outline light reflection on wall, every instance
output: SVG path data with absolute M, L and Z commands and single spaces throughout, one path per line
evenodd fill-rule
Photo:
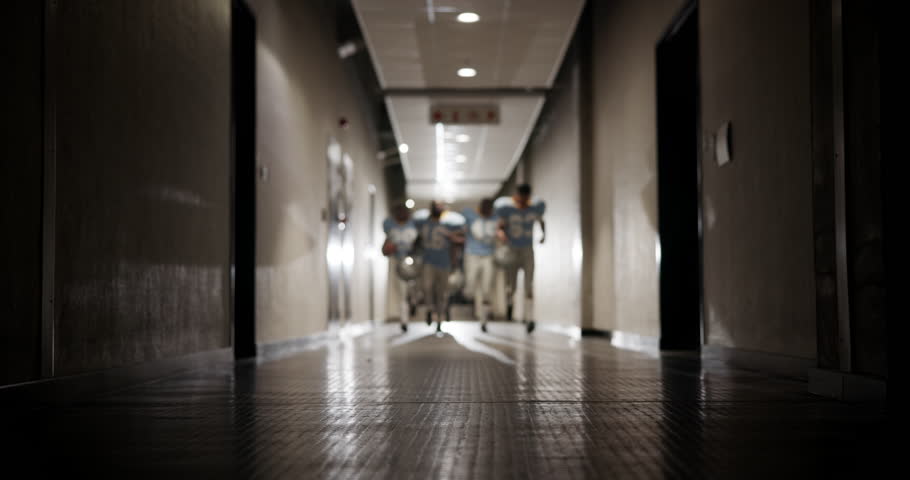
M 580 229 L 575 232 L 572 245 L 571 255 L 574 273 L 577 275 L 581 274 L 583 259 L 583 248 Z
M 356 249 L 353 240 L 346 236 L 342 239 L 335 237 L 328 241 L 326 252 L 326 259 L 331 269 L 340 269 L 343 267 L 346 271 L 350 271 L 353 267 L 355 259 Z

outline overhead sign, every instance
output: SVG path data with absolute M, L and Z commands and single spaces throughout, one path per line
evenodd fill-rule
M 494 104 L 480 105 L 463 105 L 432 105 L 430 108 L 430 123 L 459 124 L 498 124 L 500 120 L 499 106 Z

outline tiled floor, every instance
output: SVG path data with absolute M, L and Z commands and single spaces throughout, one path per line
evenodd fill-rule
M 492 323 L 489 334 L 482 334 L 474 323 L 446 323 L 446 334 L 437 337 L 430 327 L 415 324 L 404 337 L 391 328 L 320 345 L 296 355 L 271 361 L 199 370 L 66 406 L 4 413 L 4 468 L 22 466 L 41 476 L 58 468 L 69 476 L 102 476 L 122 478 L 564 478 L 838 478 L 848 476 L 874 477 L 882 464 L 876 453 L 885 419 L 879 408 L 838 403 L 807 395 L 804 383 L 729 369 L 683 355 L 654 357 L 615 349 L 602 339 L 575 340 L 542 330 L 529 337 L 516 325 Z

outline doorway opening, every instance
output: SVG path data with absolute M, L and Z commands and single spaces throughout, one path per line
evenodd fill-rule
M 233 322 L 233 342 L 235 358 L 247 358 L 256 356 L 255 278 L 256 258 L 256 28 L 254 15 L 243 0 L 233 0 L 232 5 L 232 150 L 232 224 L 231 307 Z
M 660 345 L 661 350 L 699 350 L 702 343 L 702 261 L 701 192 L 698 55 L 698 3 L 693 1 L 681 10 L 656 48 L 658 213 L 658 246 L 660 324 L 661 328 Z

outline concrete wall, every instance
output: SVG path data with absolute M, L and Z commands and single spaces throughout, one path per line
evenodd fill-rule
M 268 168 L 268 178 L 258 183 L 257 290 L 257 336 L 260 343 L 286 340 L 326 330 L 328 317 L 328 303 L 326 249 L 328 227 L 322 218 L 322 209 L 328 206 L 327 144 L 332 136 L 353 159 L 354 195 L 351 222 L 345 233 L 352 233 L 355 254 L 352 288 L 352 321 L 368 321 L 371 300 L 377 317 L 384 311 L 384 281 L 387 265 L 384 259 L 375 259 L 374 300 L 368 297 L 369 267 L 368 231 L 369 225 L 367 184 L 374 184 L 377 190 L 377 204 L 374 225 L 377 244 L 382 240 L 381 221 L 387 214 L 381 163 L 375 159 L 377 141 L 356 93 L 358 87 L 347 74 L 336 52 L 334 8 L 330 1 L 262 0 L 253 3 L 257 18 L 258 162 Z M 348 129 L 339 129 L 338 120 L 343 115 L 351 121 Z
M 522 161 L 526 166 L 525 174 L 534 189 L 534 195 L 543 198 L 547 203 L 547 211 L 544 217 L 547 231 L 545 244 L 535 244 L 535 319 L 541 322 L 554 323 L 576 327 L 581 325 L 581 240 L 579 104 L 579 67 L 574 58 L 569 58 L 563 72 L 549 95 L 541 120 Z
M 175 2 L 126 2 L 108 0 L 91 2 L 59 2 L 59 36 L 56 276 L 55 356 L 57 374 L 75 373 L 230 346 L 229 298 L 230 60 L 230 1 L 195 0 Z
M 705 0 L 700 2 L 702 129 L 712 133 L 724 120 L 733 122 L 733 163 L 718 168 L 708 155 L 703 163 L 704 243 L 704 287 L 707 337 L 709 344 L 808 358 L 815 357 L 815 298 L 813 264 L 812 171 L 811 161 L 809 15 L 807 2 L 753 0 L 737 2 Z
M 3 152 L 0 164 L 0 243 L 0 354 L 0 385 L 35 379 L 40 370 L 41 270 L 43 141 L 42 132 L 42 36 L 43 12 L 41 3 L 30 0 L 16 0 L 3 5 L 10 20 L 0 33 L 0 57 L 4 66 L 2 103 L 0 107 L 0 148 Z
M 591 277 L 592 328 L 619 331 L 654 337 L 659 336 L 658 277 L 655 250 L 657 237 L 655 47 L 672 18 L 684 2 L 680 0 L 645 1 L 635 0 L 593 3 L 592 111 L 593 144 L 591 148 L 590 183 L 592 207 L 589 213 L 593 228 L 589 244 L 584 246 L 584 259 L 593 266 Z

